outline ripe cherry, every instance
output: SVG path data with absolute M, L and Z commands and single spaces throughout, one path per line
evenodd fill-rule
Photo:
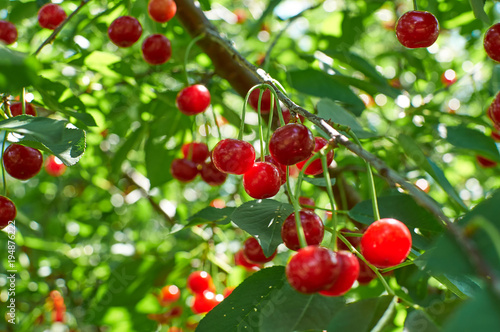
M 12 116 L 17 116 L 22 115 L 22 103 L 20 102 L 16 102 L 18 103 L 13 103 L 10 107 L 10 109 Z M 31 103 L 26 103 L 25 110 L 25 114 L 28 115 L 35 116 L 37 115 L 36 111 L 34 107 Z
M 253 237 L 250 237 L 245 241 L 243 249 L 243 253 L 247 260 L 252 263 L 259 264 L 263 264 L 268 262 L 272 260 L 276 255 L 276 249 L 271 256 L 267 257 L 265 255 L 260 244 L 259 244 L 258 240 Z
M 284 123 L 286 124 L 290 123 L 291 119 L 291 112 L 286 108 L 282 110 L 283 120 L 284 118 Z M 293 122 L 299 122 L 303 123 L 305 119 L 305 117 L 301 115 L 296 114 L 296 115 Z
M 308 197 L 300 196 L 298 200 L 300 205 L 302 206 L 304 210 L 314 211 L 314 208 L 304 207 L 304 205 L 315 207 L 315 203 L 313 199 Z
M 163 306 L 167 306 L 171 303 L 176 302 L 180 297 L 180 291 L 178 287 L 174 285 L 167 285 L 162 288 L 160 294 L 158 298 L 161 305 Z
M 309 210 L 301 210 L 299 214 L 307 245 L 311 246 L 318 245 L 322 242 L 324 235 L 324 226 L 319 216 Z M 293 213 L 287 217 L 282 226 L 281 233 L 282 240 L 287 247 L 292 250 L 299 250 L 301 246 L 299 241 L 295 218 L 295 213 Z
M 245 256 L 243 252 L 243 249 L 241 249 L 235 253 L 234 257 L 235 265 L 237 265 L 241 266 L 250 271 L 256 271 L 260 269 L 261 265 L 250 262 Z
M 116 45 L 120 47 L 129 47 L 138 41 L 142 34 L 142 26 L 136 18 L 129 16 L 121 16 L 112 22 L 108 29 L 108 35 L 111 41 Z
M 484 168 L 492 168 L 497 166 L 497 162 L 491 160 L 485 157 L 478 155 L 477 154 L 476 159 L 477 161 L 480 166 Z
M 206 291 L 215 292 L 215 287 L 212 278 L 207 272 L 203 271 L 193 271 L 189 276 L 187 280 L 187 286 L 192 292 L 196 294 L 201 295 Z
M 195 115 L 203 112 L 210 106 L 211 96 L 209 90 L 205 86 L 198 84 L 192 85 L 185 88 L 179 92 L 176 98 L 176 104 L 178 108 L 183 114 L 188 115 Z
M 488 117 L 492 120 L 495 125 L 500 127 L 500 93 L 498 93 L 488 109 Z
M 7 45 L 13 44 L 17 39 L 18 35 L 17 29 L 16 29 L 15 25 L 10 22 L 2 20 L 0 20 L 0 42 L 2 42 L 6 44 Z
M 189 159 L 198 164 L 201 164 L 205 162 L 205 161 L 209 156 L 210 155 L 208 147 L 205 143 L 199 142 L 193 142 L 189 143 L 184 143 L 181 149 L 183 155 L 185 159 Z M 190 152 L 191 153 L 191 157 L 189 157 Z
M 42 28 L 46 28 L 51 30 L 55 30 L 67 17 L 66 13 L 59 5 L 50 3 L 45 5 L 41 7 L 38 13 L 38 23 Z
M 332 251 L 326 248 L 315 246 L 308 246 L 301 249 L 291 258 L 286 267 L 286 277 L 291 286 L 299 292 L 307 294 L 314 293 L 326 289 L 332 285 L 338 277 L 340 273 L 340 264 L 336 254 Z
M 8 226 L 9 222 L 14 220 L 17 214 L 17 211 L 15 206 L 13 202 L 8 198 L 4 196 L 0 196 L 0 229 L 2 229 Z
M 220 303 L 223 299 L 223 296 L 219 294 L 217 295 L 210 291 L 206 291 L 201 294 L 195 294 L 195 296 L 191 308 L 194 313 L 197 314 L 207 313 Z
M 377 277 L 374 271 L 363 261 L 358 258 L 358 262 L 360 269 L 359 274 L 357 280 L 360 284 L 365 285 L 369 283 L 374 279 Z
M 43 157 L 39 150 L 32 148 L 16 144 L 12 144 L 3 152 L 3 163 L 8 174 L 13 177 L 20 180 L 26 180 L 35 176 L 41 169 L 43 162 Z
M 307 168 L 304 172 L 304 174 L 309 175 L 317 175 L 323 173 L 321 158 L 320 158 L 313 161 Z M 315 143 L 314 152 L 317 152 L 329 143 L 327 140 L 321 137 L 315 137 Z M 334 156 L 334 151 L 330 150 L 326 155 L 327 161 L 327 167 L 332 163 Z M 305 160 L 297 163 L 297 167 L 301 170 L 305 165 L 305 163 L 310 159 L 308 158 Z
M 500 142 L 500 130 L 498 129 L 496 129 L 492 131 L 491 136 L 495 141 Z
M 265 161 L 272 164 L 277 167 L 278 170 L 280 175 L 280 185 L 284 185 L 282 184 L 286 183 L 286 166 L 279 163 L 274 160 L 271 155 L 266 155 L 265 157 Z
M 255 162 L 251 168 L 243 175 L 243 186 L 248 195 L 256 199 L 263 199 L 271 197 L 277 194 L 281 185 L 281 177 L 278 168 L 273 164 L 266 162 Z
M 216 168 L 212 161 L 203 164 L 202 168 L 200 172 L 201 177 L 205 182 L 211 186 L 218 186 L 223 184 L 226 180 L 228 175 L 227 174 L 220 171 Z
M 270 90 L 266 89 L 263 94 L 261 101 L 261 114 L 268 114 L 270 113 L 271 105 L 271 94 Z M 251 107 L 255 110 L 258 110 L 258 102 L 260 93 L 260 89 L 256 88 L 258 89 L 253 90 L 250 94 L 248 102 Z M 276 104 L 277 102 L 275 99 L 274 104 L 276 108 Z
M 325 290 L 318 292 L 321 294 L 327 296 L 339 296 L 343 295 L 350 290 L 352 286 L 357 279 L 359 275 L 360 267 L 358 262 L 358 258 L 352 253 L 348 251 L 340 251 L 336 253 L 340 263 L 340 273 L 336 281 L 330 287 Z
M 245 173 L 253 166 L 255 158 L 255 151 L 253 147 L 250 143 L 241 140 L 233 139 L 224 139 L 219 141 L 212 151 L 212 160 L 215 166 L 222 172 L 240 175 Z
M 174 159 L 172 163 L 170 168 L 172 176 L 176 179 L 182 182 L 189 182 L 194 180 L 199 171 L 198 170 L 198 165 L 192 161 L 187 159 Z
M 397 38 L 402 45 L 408 48 L 425 48 L 430 46 L 437 40 L 439 33 L 439 25 L 438 21 L 434 15 L 425 11 L 409 11 L 402 15 L 397 22 L 396 33 Z
M 447 69 L 441 76 L 441 82 L 442 82 L 444 86 L 448 87 L 455 83 L 457 80 L 456 72 L 454 70 L 450 69 Z
M 497 23 L 489 28 L 485 34 L 483 43 L 486 52 L 490 58 L 500 63 L 500 23 Z
M 66 166 L 60 159 L 53 155 L 50 155 L 46 160 L 44 167 L 45 167 L 45 171 L 51 176 L 56 177 L 62 176 L 65 172 L 67 167 Z
M 285 165 L 293 165 L 310 157 L 315 146 L 315 140 L 310 130 L 305 126 L 301 124 L 296 124 L 292 123 L 279 128 L 274 132 L 270 140 L 269 145 L 270 152 L 273 158 L 279 163 Z
M 345 234 L 344 235 L 345 237 L 348 241 L 354 248 L 359 249 L 360 241 L 361 241 L 361 237 L 355 236 L 345 236 Z M 340 250 L 350 251 L 348 247 L 343 241 L 338 238 L 337 239 L 337 248 Z M 343 228 L 339 230 L 341 233 L 356 233 L 360 231 L 356 231 L 350 230 L 346 228 Z
M 144 60 L 148 63 L 152 65 L 158 65 L 162 64 L 166 62 L 170 59 L 172 53 L 170 40 L 161 34 L 153 34 L 144 39 L 142 46 L 142 53 Z
M 148 4 L 148 12 L 151 18 L 156 22 L 163 23 L 167 22 L 173 18 L 176 12 L 177 8 L 176 4 L 174 0 L 150 0 Z
M 383 218 L 372 223 L 365 231 L 361 239 L 361 252 L 367 261 L 378 268 L 385 268 L 395 266 L 403 262 L 406 258 L 411 250 L 412 240 L 411 234 L 406 225 L 400 221 L 392 218 Z

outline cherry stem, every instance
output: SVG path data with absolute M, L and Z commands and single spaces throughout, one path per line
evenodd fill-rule
M 212 106 L 212 111 L 213 119 L 215 123 L 215 125 L 217 129 L 219 141 L 222 140 L 222 137 L 220 128 L 217 120 L 217 116 L 215 112 L 215 110 Z
M 350 212 L 347 210 L 334 210 L 326 208 L 304 204 L 299 205 L 303 208 L 316 209 L 324 211 L 327 211 L 338 214 L 347 214 Z M 360 234 L 359 236 L 361 236 Z
M 208 117 L 206 114 L 206 112 L 203 112 L 203 116 L 205 121 L 205 142 L 208 147 L 209 143 L 209 134 L 210 128 L 209 124 Z M 220 139 L 220 136 L 219 137 Z
M 261 88 L 259 93 L 258 104 L 258 124 L 259 128 L 260 150 L 260 157 L 261 163 L 265 161 L 264 153 L 265 154 L 264 142 L 262 126 L 261 111 L 261 109 L 262 97 L 265 90 Z
M 186 49 L 185 55 L 184 58 L 184 70 L 186 83 L 187 85 L 185 86 L 190 86 L 188 73 L 187 68 L 188 60 L 190 51 L 194 44 L 205 36 L 205 33 L 201 33 L 201 34 L 192 39 L 188 45 Z
M 294 208 L 294 214 L 300 247 L 303 248 L 307 246 L 307 242 L 306 240 L 304 231 L 301 222 L 300 216 L 300 212 L 301 208 L 298 202 L 298 196 L 293 195 L 290 184 L 289 171 L 289 165 L 286 168 L 286 183 L 288 194 Z M 299 180 L 295 188 L 300 188 L 300 183 L 301 179 L 300 178 L 301 174 L 303 175 L 303 171 L 299 175 Z M 300 193 L 300 189 L 298 189 L 297 192 Z
M 274 110 L 273 112 L 274 108 L 275 99 L 274 94 L 271 94 L 270 115 L 268 120 L 268 124 L 266 142 L 267 142 L 266 149 L 266 154 L 270 154 L 269 147 L 269 143 L 272 129 L 272 125 Z M 280 110 L 277 111 L 280 112 Z
M 320 152 L 324 178 L 326 182 L 326 186 L 328 195 L 330 200 L 332 211 L 335 210 L 336 206 L 332 188 L 331 183 L 330 175 L 328 169 L 327 160 L 327 156 L 325 150 L 332 149 L 328 144 L 325 148 L 321 149 Z M 333 245 L 333 250 L 337 252 L 337 240 L 338 219 L 336 214 L 332 212 L 333 230 L 334 230 L 332 239 Z
M 413 6 L 415 11 L 418 10 L 417 1 L 418 0 L 413 0 Z
M 2 172 L 3 187 L 4 191 L 4 196 L 8 195 L 7 194 L 7 186 L 6 182 L 5 169 L 3 163 L 4 162 L 1 162 Z M 3 154 L 5 151 L 5 146 L 7 138 L 8 133 L 9 132 L 5 131 L 3 140 L 2 145 L 2 160 L 3 158 Z

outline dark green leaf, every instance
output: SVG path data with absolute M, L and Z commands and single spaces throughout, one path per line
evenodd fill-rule
M 4 47 L 3 44 L 0 44 L 0 91 L 4 92 L 18 92 L 24 87 L 30 86 L 35 84 L 39 78 L 37 74 L 41 67 L 38 61 L 35 57 L 13 51 Z
M 437 332 L 442 331 L 430 318 L 427 314 L 420 310 L 412 310 L 408 315 L 405 321 L 405 327 L 404 331 L 411 332 Z
M 228 224 L 231 220 L 231 215 L 236 208 L 234 207 L 217 208 L 209 206 L 200 211 L 193 215 L 188 219 L 189 223 L 186 227 L 194 225 L 197 225 L 210 222 L 215 222 L 219 224 Z
M 61 140 L 63 132 L 67 125 L 67 122 L 41 117 L 34 117 L 25 115 L 13 117 L 2 121 L 0 121 L 0 129 L 1 129 L 25 135 L 29 135 L 44 143 L 55 143 Z
M 130 134 L 125 141 L 120 147 L 112 160 L 111 164 L 113 172 L 115 173 L 119 171 L 122 164 L 126 159 L 128 154 L 140 141 L 145 132 L 144 126 L 141 126 Z
M 479 131 L 462 126 L 458 126 L 454 127 L 447 127 L 447 141 L 459 148 L 471 150 L 496 162 L 500 162 L 500 154 L 496 145 L 493 139 Z
M 324 177 L 316 178 L 304 177 L 303 180 L 316 186 L 321 187 L 327 187 L 327 183 Z M 337 179 L 333 178 L 330 181 L 332 187 L 335 184 L 336 180 Z

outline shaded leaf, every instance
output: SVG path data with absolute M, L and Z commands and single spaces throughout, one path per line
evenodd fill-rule
M 231 220 L 231 215 L 236 208 L 234 207 L 217 208 L 209 206 L 191 216 L 188 220 L 189 222 L 185 227 L 211 222 L 215 222 L 218 224 L 228 224 Z
M 304 177 L 303 180 L 316 186 L 321 187 L 327 187 L 328 184 L 327 183 L 324 177 L 314 178 L 308 177 Z M 335 177 L 330 179 L 331 186 L 335 185 L 336 181 Z
M 490 137 L 477 130 L 471 129 L 464 126 L 456 126 L 454 127 L 447 127 L 447 135 L 446 140 L 455 146 L 464 149 L 471 150 L 496 162 L 500 162 L 500 154 L 494 140 Z
M 427 314 L 420 310 L 412 310 L 408 315 L 405 321 L 405 331 L 412 332 L 437 332 L 442 331 L 430 318 Z
M 36 83 L 39 79 L 38 72 L 41 68 L 41 66 L 37 59 L 33 56 L 29 56 L 23 53 L 12 51 L 4 47 L 3 44 L 0 44 L 0 91 L 5 92 L 14 92 L 19 91 L 24 87 L 30 86 Z

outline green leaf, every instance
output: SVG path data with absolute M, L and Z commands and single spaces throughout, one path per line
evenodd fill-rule
M 282 243 L 281 234 L 281 229 L 283 221 L 294 211 L 292 205 L 265 198 L 264 200 L 255 200 L 247 202 L 238 207 L 231 215 L 231 219 L 234 223 L 254 237 L 256 237 L 263 249 L 264 253 L 267 257 L 271 256 L 276 249 L 278 245 Z
M 321 187 L 327 187 L 328 185 L 324 177 L 315 178 L 305 177 L 304 176 L 303 180 L 314 185 L 314 186 Z M 330 184 L 331 186 L 335 185 L 336 181 L 335 177 L 330 180 Z
M 0 121 L 0 129 L 25 135 L 29 135 L 44 143 L 55 143 L 61 140 L 63 131 L 67 127 L 67 122 L 43 117 L 34 117 L 26 115 L 21 115 Z
M 20 91 L 24 87 L 30 86 L 35 84 L 39 78 L 38 76 L 38 72 L 42 67 L 36 58 L 23 53 L 16 52 L 6 48 L 0 43 L 0 91 L 15 93 Z
M 479 19 L 488 24 L 492 24 L 489 18 L 484 9 L 485 1 L 483 0 L 470 0 L 470 2 L 474 15 L 477 19 Z
M 493 139 L 479 131 L 462 126 L 457 126 L 453 127 L 447 127 L 447 136 L 446 140 L 455 146 L 464 149 L 471 150 L 496 162 L 500 162 L 500 154 L 496 145 Z
M 126 159 L 128 154 L 140 141 L 145 132 L 145 126 L 141 126 L 131 133 L 125 141 L 119 148 L 111 162 L 112 172 L 115 173 L 119 171 L 122 164 Z
M 218 224 L 228 224 L 231 220 L 231 215 L 236 208 L 234 207 L 217 208 L 210 206 L 208 206 L 190 217 L 188 220 L 189 222 L 185 227 L 202 224 L 210 222 L 215 222 Z

